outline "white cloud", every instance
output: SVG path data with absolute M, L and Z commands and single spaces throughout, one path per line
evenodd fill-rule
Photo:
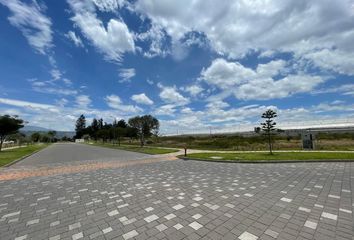
M 71 80 L 66 78 L 64 78 L 62 79 L 65 85 L 67 86 L 71 86 L 73 84 Z
M 55 82 L 52 81 L 39 81 L 35 79 L 32 79 L 28 80 L 32 87 L 33 91 L 47 94 L 64 95 L 71 95 L 73 96 L 78 94 L 78 90 L 71 88 L 70 86 L 72 85 L 70 80 L 65 78 L 64 77 L 63 81 L 65 85 L 69 87 L 61 87 L 56 80 Z
M 248 83 L 241 85 L 237 87 L 234 93 L 236 98 L 246 100 L 256 99 L 259 100 L 263 100 L 288 97 L 295 94 L 302 93 L 310 92 L 317 86 L 326 80 L 321 77 L 317 76 L 297 75 L 290 75 L 286 77 L 279 80 L 275 80 L 271 78 L 259 79 L 253 80 Z
M 129 30 L 127 26 L 122 20 L 116 19 L 110 19 L 107 24 L 106 28 L 103 23 L 96 14 L 95 4 L 89 0 L 68 0 L 69 5 L 73 11 L 74 15 L 71 19 L 81 30 L 83 35 L 90 40 L 93 45 L 104 55 L 106 60 L 118 62 L 122 61 L 122 55 L 126 52 L 135 52 L 135 46 L 133 36 Z
M 317 94 L 334 93 L 339 93 L 343 95 L 353 95 L 354 97 L 354 84 L 342 84 L 344 85 L 328 87 L 324 89 L 320 89 L 313 92 L 313 94 Z
M 99 10 L 103 12 L 113 12 L 117 10 L 123 6 L 127 2 L 124 0 L 92 0 Z
M 80 37 L 76 35 L 76 33 L 72 31 L 70 31 L 66 34 L 64 35 L 74 43 L 76 47 L 84 47 L 83 43 Z
M 50 72 L 51 75 L 54 80 L 59 80 L 61 78 L 62 74 L 60 71 L 61 70 L 56 69 L 52 69 Z
M 144 56 L 150 58 L 158 56 L 163 57 L 170 53 L 170 52 L 166 45 L 166 35 L 163 29 L 154 23 L 149 30 L 143 33 L 141 33 L 137 35 L 137 39 L 145 42 L 149 42 L 150 44 L 149 48 L 148 50 L 144 52 Z
M 354 56 L 353 51 L 348 52 L 339 50 L 321 49 L 323 50 L 315 51 L 311 52 L 304 55 L 303 58 L 309 59 L 313 61 L 314 65 L 318 66 L 318 67 L 336 72 L 342 74 L 354 76 Z
M 210 85 L 218 87 L 224 92 L 217 97 L 217 101 L 227 97 L 232 93 L 239 99 L 248 100 L 255 99 L 262 100 L 288 97 L 298 93 L 304 93 L 312 91 L 316 87 L 328 79 L 324 77 L 307 75 L 302 73 L 288 75 L 285 61 L 281 60 L 274 60 L 264 64 L 259 64 L 255 70 L 245 67 L 237 62 L 229 62 L 223 59 L 215 59 L 207 69 L 203 69 L 201 73 L 201 80 L 203 80 Z M 283 72 L 287 74 L 287 76 L 283 76 Z
M 90 105 L 92 101 L 91 100 L 89 96 L 87 95 L 80 95 L 75 98 L 76 103 L 79 108 L 88 108 Z
M 206 105 L 207 108 L 214 108 L 221 109 L 226 108 L 230 106 L 229 104 L 223 101 L 219 100 L 220 101 L 215 101 L 211 102 Z
M 223 89 L 227 89 L 232 86 L 248 81 L 250 79 L 255 78 L 256 74 L 253 70 L 245 67 L 237 62 L 228 62 L 224 59 L 219 58 L 215 59 L 207 69 L 203 69 L 201 73 L 201 78 L 207 83 L 211 85 L 215 85 Z
M 183 87 L 182 90 L 189 93 L 191 96 L 195 97 L 199 94 L 205 90 L 199 85 L 191 85 L 189 86 Z
M 172 104 L 166 104 L 168 105 L 164 105 L 160 107 L 155 110 L 154 114 L 160 116 L 174 116 L 174 114 L 176 111 L 176 106 Z
M 38 52 L 45 55 L 52 46 L 52 35 L 53 33 L 51 29 L 52 23 L 49 17 L 45 16 L 44 13 L 45 7 L 41 6 L 35 1 L 31 3 L 25 3 L 18 0 L 0 0 L 0 3 L 8 7 L 12 14 L 8 19 L 12 25 L 18 28 L 26 38 L 31 46 Z
M 140 104 L 148 105 L 152 105 L 154 103 L 150 98 L 145 95 L 145 93 L 141 93 L 141 94 L 132 95 L 131 99 L 137 103 Z
M 187 0 L 169 0 L 161 1 L 139 0 L 134 4 L 134 9 L 145 17 L 151 19 L 153 28 L 163 29 L 172 38 L 172 42 L 177 42 L 193 31 L 204 33 L 210 42 L 210 46 L 217 52 L 231 58 L 241 58 L 250 53 L 259 52 L 262 57 L 270 56 L 276 52 L 293 52 L 298 57 L 309 53 L 316 55 L 325 55 L 330 58 L 327 64 L 316 62 L 323 67 L 328 67 L 332 70 L 347 74 L 352 74 L 353 65 L 354 19 L 353 2 L 349 0 L 317 0 L 313 1 L 303 0 L 292 1 L 288 0 L 260 1 L 228 1 L 198 0 L 191 2 Z M 329 51 L 329 54 L 321 51 Z M 309 56 L 310 60 L 315 56 Z
M 177 91 L 176 87 L 172 87 L 162 86 L 160 83 L 159 86 L 162 89 L 159 95 L 162 100 L 167 103 L 171 103 L 179 105 L 185 105 L 189 103 L 190 102 L 189 99 L 183 96 Z
M 108 106 L 114 109 L 122 111 L 124 113 L 137 113 L 143 111 L 142 109 L 136 106 L 130 105 L 124 105 L 122 101 L 119 96 L 113 94 L 111 95 L 107 95 L 104 100 L 105 100 Z
M 136 74 L 136 72 L 134 68 L 127 68 L 125 69 L 120 69 L 119 76 L 121 79 L 119 81 L 120 83 L 129 82 L 131 81 L 131 77 L 132 79 Z
M 24 109 L 39 110 L 44 110 L 52 112 L 56 112 L 59 113 L 59 110 L 53 105 L 36 103 L 25 101 L 10 99 L 4 98 L 0 98 L 0 103 L 3 104 L 19 107 L 26 108 Z

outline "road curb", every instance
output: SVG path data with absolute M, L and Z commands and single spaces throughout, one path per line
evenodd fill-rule
M 226 160 L 216 160 L 202 159 L 183 157 L 177 156 L 177 158 L 187 161 L 189 160 L 196 161 L 210 162 L 227 163 L 232 163 L 251 164 L 256 164 L 277 163 L 281 164 L 286 163 L 319 163 L 338 162 L 354 162 L 354 159 L 346 160 L 342 159 L 322 160 L 314 160 L 316 159 L 310 160 L 291 160 L 287 161 L 283 160 L 278 161 L 274 160 L 260 160 L 250 161 Z
M 40 149 L 35 151 L 31 153 L 21 157 L 21 158 L 15 160 L 5 165 L 4 165 L 1 167 L 0 168 L 6 168 L 11 166 L 16 163 L 21 161 L 26 158 L 31 156 L 36 153 L 44 149 L 46 148 L 44 148 L 42 149 Z

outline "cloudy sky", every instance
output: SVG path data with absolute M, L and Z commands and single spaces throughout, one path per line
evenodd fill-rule
M 128 118 L 135 115 L 152 114 L 161 120 L 161 131 L 166 134 L 176 133 L 220 131 L 235 131 L 259 124 L 261 112 L 270 107 L 277 110 L 279 115 L 278 123 L 283 126 L 293 125 L 330 124 L 354 122 L 354 0 L 223 0 L 178 0 L 66 0 L 60 1 L 28 0 L 0 0 L 0 114 L 17 114 L 31 125 L 60 130 L 73 130 L 75 121 L 80 114 L 85 114 L 89 121 L 94 117 L 101 117 L 109 123 L 115 118 Z

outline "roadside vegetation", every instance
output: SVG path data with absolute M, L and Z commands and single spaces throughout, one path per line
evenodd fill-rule
M 263 161 L 265 162 L 273 160 L 277 162 L 285 161 L 313 161 L 336 160 L 354 160 L 354 153 L 338 152 L 274 152 L 271 154 L 264 152 L 240 153 L 222 153 L 210 152 L 208 153 L 198 153 L 188 154 L 187 158 L 193 159 L 206 160 L 219 161 L 242 162 Z
M 34 144 L 32 145 L 24 146 L 17 148 L 10 149 L 1 151 L 0 154 L 0 167 L 8 164 L 16 160 L 31 154 L 35 152 L 43 149 L 49 145 L 50 144 Z
M 120 145 L 120 146 L 116 144 L 108 143 L 91 142 L 88 144 L 92 145 L 97 146 L 123 150 L 137 152 L 142 153 L 155 155 L 156 154 L 165 154 L 170 153 L 177 152 L 180 150 L 176 149 L 167 148 L 153 147 L 143 147 L 143 148 L 138 145 Z

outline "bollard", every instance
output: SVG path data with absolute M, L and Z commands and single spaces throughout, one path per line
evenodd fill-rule
M 184 147 L 184 155 L 186 158 L 187 154 L 187 147 Z

